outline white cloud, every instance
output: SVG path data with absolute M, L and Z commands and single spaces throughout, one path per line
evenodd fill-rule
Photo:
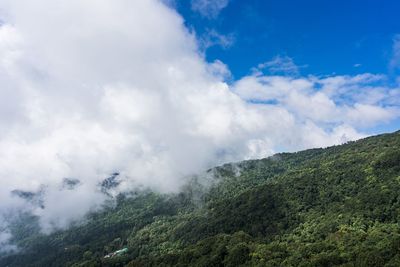
M 200 45 L 203 50 L 205 50 L 208 48 L 215 46 L 219 46 L 224 49 L 227 49 L 233 45 L 235 41 L 235 37 L 234 34 L 222 34 L 218 32 L 214 29 L 210 29 L 212 30 L 207 30 L 202 36 L 200 40 Z
M 295 78 L 291 77 L 275 76 L 260 76 L 260 74 L 253 74 L 255 75 L 245 77 L 236 82 L 233 87 L 233 91 L 242 98 L 254 102 L 273 103 L 283 107 L 292 113 L 298 120 L 303 122 L 310 121 L 317 123 L 332 125 L 351 125 L 358 128 L 365 128 L 374 126 L 380 123 L 391 121 L 400 116 L 400 109 L 399 104 L 395 100 L 399 90 L 384 85 L 384 77 L 380 75 L 365 74 L 352 77 L 350 76 L 335 76 L 326 78 L 308 77 Z
M 124 192 L 143 186 L 166 192 L 176 191 L 185 181 L 184 177 L 224 162 L 269 156 L 278 150 L 293 151 L 306 148 L 335 144 L 363 137 L 357 127 L 390 120 L 397 111 L 396 102 L 390 102 L 386 94 L 397 95 L 399 89 L 380 86 L 378 90 L 374 83 L 382 81 L 382 77 L 368 74 L 353 77 L 341 76 L 326 78 L 252 75 L 244 77 L 230 86 L 223 81 L 229 77 L 229 68 L 219 60 L 208 64 L 201 55 L 197 39 L 184 27 L 182 18 L 172 9 L 159 1 L 99 0 L 74 0 L 64 1 L 42 0 L 4 0 L 0 2 L 1 17 L 6 19 L 0 30 L 0 178 L 0 222 L 10 210 L 30 211 L 39 216 L 44 230 L 49 231 L 79 219 L 89 210 L 98 208 L 106 197 L 99 188 L 99 184 L 112 173 L 119 172 L 119 184 L 113 192 Z M 30 204 L 11 192 L 16 189 L 31 192 L 38 192 L 43 208 L 35 202 Z M 79 187 L 66 191 L 62 186 L 65 178 L 80 179 Z M 274 101 L 278 104 L 254 104 L 249 100 Z M 3 230 L 0 242 L 4 245 L 8 235 Z M 364 100 L 367 91 L 376 92 Z
M 265 69 L 269 74 L 276 75 L 288 75 L 292 76 L 294 75 L 298 75 L 300 71 L 300 68 L 303 68 L 307 66 L 298 66 L 295 64 L 293 59 L 287 56 L 282 56 L 278 55 L 271 60 L 260 64 L 253 70 L 255 74 L 261 75 Z
M 356 103 L 353 108 L 348 108 L 346 115 L 347 121 L 353 125 L 360 127 L 367 127 L 379 123 L 383 123 L 388 122 L 400 116 L 400 110 L 397 106 L 396 108 L 390 107 L 383 107 L 372 105 Z
M 215 60 L 215 61 L 209 64 L 208 66 L 208 70 L 212 76 L 216 77 L 219 80 L 226 80 L 230 79 L 232 75 L 227 65 L 223 63 L 223 62 L 219 60 Z
M 394 36 L 393 41 L 392 53 L 392 57 L 390 61 L 389 66 L 392 71 L 398 69 L 400 66 L 400 34 L 398 34 Z
M 191 6 L 192 10 L 199 13 L 203 16 L 209 18 L 215 18 L 218 16 L 222 9 L 223 9 L 229 4 L 229 0 L 191 0 Z

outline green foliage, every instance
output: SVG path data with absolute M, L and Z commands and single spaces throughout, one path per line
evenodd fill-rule
M 400 132 L 383 135 L 324 149 L 314 149 L 290 154 L 285 152 L 266 159 L 229 164 L 209 170 L 207 175 L 213 177 L 213 182 L 205 186 L 199 177 L 193 179 L 179 194 L 163 195 L 151 192 L 137 192 L 129 196 L 119 196 L 116 202 L 105 207 L 103 211 L 87 215 L 86 223 L 46 236 L 38 231 L 37 218 L 24 214 L 15 222 L 13 229 L 15 241 L 22 250 L 19 254 L 0 257 L 0 266 L 400 266 L 400 148 Z M 128 253 L 110 258 L 103 258 L 108 254 L 125 247 L 129 248 Z

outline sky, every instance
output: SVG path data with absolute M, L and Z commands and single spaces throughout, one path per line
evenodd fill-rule
M 253 68 L 262 62 L 270 61 L 277 57 L 289 58 L 297 67 L 298 74 L 303 76 L 314 75 L 321 77 L 336 75 L 355 75 L 367 73 L 387 75 L 385 83 L 394 86 L 398 84 L 400 54 L 395 47 L 399 37 L 400 22 L 397 18 L 397 12 L 400 8 L 400 3 L 394 0 L 382 1 L 369 0 L 363 1 L 356 0 L 324 1 L 311 0 L 295 1 L 286 0 L 278 1 L 252 0 L 248 1 L 230 0 L 211 1 L 203 0 L 195 1 L 174 1 L 172 6 L 184 17 L 186 26 L 196 32 L 200 39 L 208 40 L 205 49 L 205 56 L 208 61 L 220 60 L 229 66 L 233 81 L 250 74 Z M 393 120 L 392 123 L 364 129 L 365 133 L 372 134 L 394 131 L 400 128 L 400 120 Z M 203 6 L 203 10 L 198 9 Z
M 297 5 L 286 1 L 168 0 L 131 1 L 124 0 L 1 0 L 0 8 L 0 250 L 8 251 L 16 248 L 9 242 L 11 234 L 7 227 L 18 213 L 27 212 L 38 217 L 43 232 L 48 233 L 80 221 L 88 212 L 100 209 L 103 203 L 119 194 L 146 187 L 164 193 L 177 192 L 192 175 L 222 163 L 267 157 L 278 152 L 288 152 L 340 144 L 378 133 L 400 129 L 400 29 L 396 21 L 395 2 L 385 1 L 385 6 L 369 1 L 323 1 L 297 1 Z M 115 187 L 105 193 L 100 184 L 115 172 Z
M 353 75 L 366 72 L 375 73 L 386 73 L 390 70 L 388 64 L 392 56 L 392 45 L 393 39 L 400 29 L 400 22 L 397 17 L 400 3 L 394 0 L 383 1 L 369 0 L 364 1 L 354 0 L 325 1 L 311 0 L 296 1 L 284 0 L 279 1 L 265 0 L 256 0 L 244 1 L 234 0 L 206 1 L 176 1 L 176 7 L 183 16 L 188 27 L 193 28 L 200 36 L 211 30 L 223 35 L 233 37 L 232 44 L 227 47 L 215 46 L 209 49 L 206 54 L 208 60 L 218 59 L 227 64 L 236 78 L 247 75 L 250 69 L 261 61 L 267 61 L 277 55 L 290 56 L 298 66 L 304 66 L 300 72 L 305 75 Z M 194 2 L 216 2 L 227 3 L 217 14 L 200 13 L 192 8 Z

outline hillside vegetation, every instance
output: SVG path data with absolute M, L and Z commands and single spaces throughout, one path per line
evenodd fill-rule
M 37 219 L 28 215 L 21 215 L 20 220 L 13 225 L 14 239 L 21 249 L 20 254 L 4 256 L 0 260 L 0 266 L 208 266 L 400 266 L 400 131 L 324 149 L 315 149 L 294 153 L 284 153 L 265 159 L 229 164 L 209 170 L 215 180 L 214 184 L 206 188 L 195 178 L 179 194 L 163 195 L 152 192 L 136 192 L 129 196 L 119 195 L 115 205 L 111 205 L 102 211 L 88 215 L 85 223 L 48 235 L 39 234 Z M 103 257 L 108 254 L 127 247 L 129 252 L 107 258 Z

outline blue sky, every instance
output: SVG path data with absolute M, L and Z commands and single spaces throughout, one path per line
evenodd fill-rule
M 345 74 L 352 75 L 360 73 L 389 73 L 389 64 L 392 54 L 393 37 L 400 32 L 400 21 L 397 16 L 400 9 L 400 2 L 393 0 L 382 1 L 372 0 L 347 0 L 331 1 L 309 0 L 298 1 L 282 0 L 277 1 L 267 0 L 252 0 L 248 1 L 230 0 L 226 7 L 222 9 L 218 15 L 213 17 L 205 16 L 192 10 L 191 1 L 181 1 L 177 0 L 176 5 L 178 12 L 182 14 L 188 27 L 194 29 L 197 34 L 201 36 L 212 30 L 224 35 L 231 36 L 234 42 L 228 47 L 223 47 L 216 45 L 208 48 L 206 54 L 207 60 L 219 59 L 228 65 L 235 78 L 239 78 L 249 73 L 251 68 L 262 62 L 270 60 L 277 55 L 283 55 L 292 58 L 297 65 L 303 66 L 300 70 L 303 75 L 320 75 Z
M 184 17 L 186 27 L 194 32 L 200 40 L 204 39 L 206 43 L 203 48 L 205 58 L 210 62 L 219 59 L 227 65 L 232 75 L 230 81 L 235 81 L 253 73 L 255 67 L 262 63 L 274 61 L 277 57 L 289 60 L 297 70 L 289 75 L 306 77 L 310 75 L 320 77 L 328 77 L 344 75 L 353 76 L 366 73 L 382 74 L 386 77 L 376 86 L 398 87 L 399 81 L 400 42 L 397 42 L 397 53 L 395 48 L 400 31 L 400 21 L 398 17 L 400 2 L 392 0 L 384 1 L 368 0 L 364 1 L 356 0 L 323 1 L 313 0 L 294 1 L 286 0 L 275 1 L 269 0 L 252 0 L 248 1 L 232 0 L 199 0 L 185 1 L 175 0 L 173 6 Z M 394 131 L 400 129 L 400 119 L 395 119 L 388 123 L 382 123 L 372 127 L 364 127 L 364 132 L 370 134 Z M 265 75 L 288 75 L 287 71 L 281 72 L 272 72 L 267 68 Z M 203 9 L 195 8 L 195 3 L 203 3 Z

